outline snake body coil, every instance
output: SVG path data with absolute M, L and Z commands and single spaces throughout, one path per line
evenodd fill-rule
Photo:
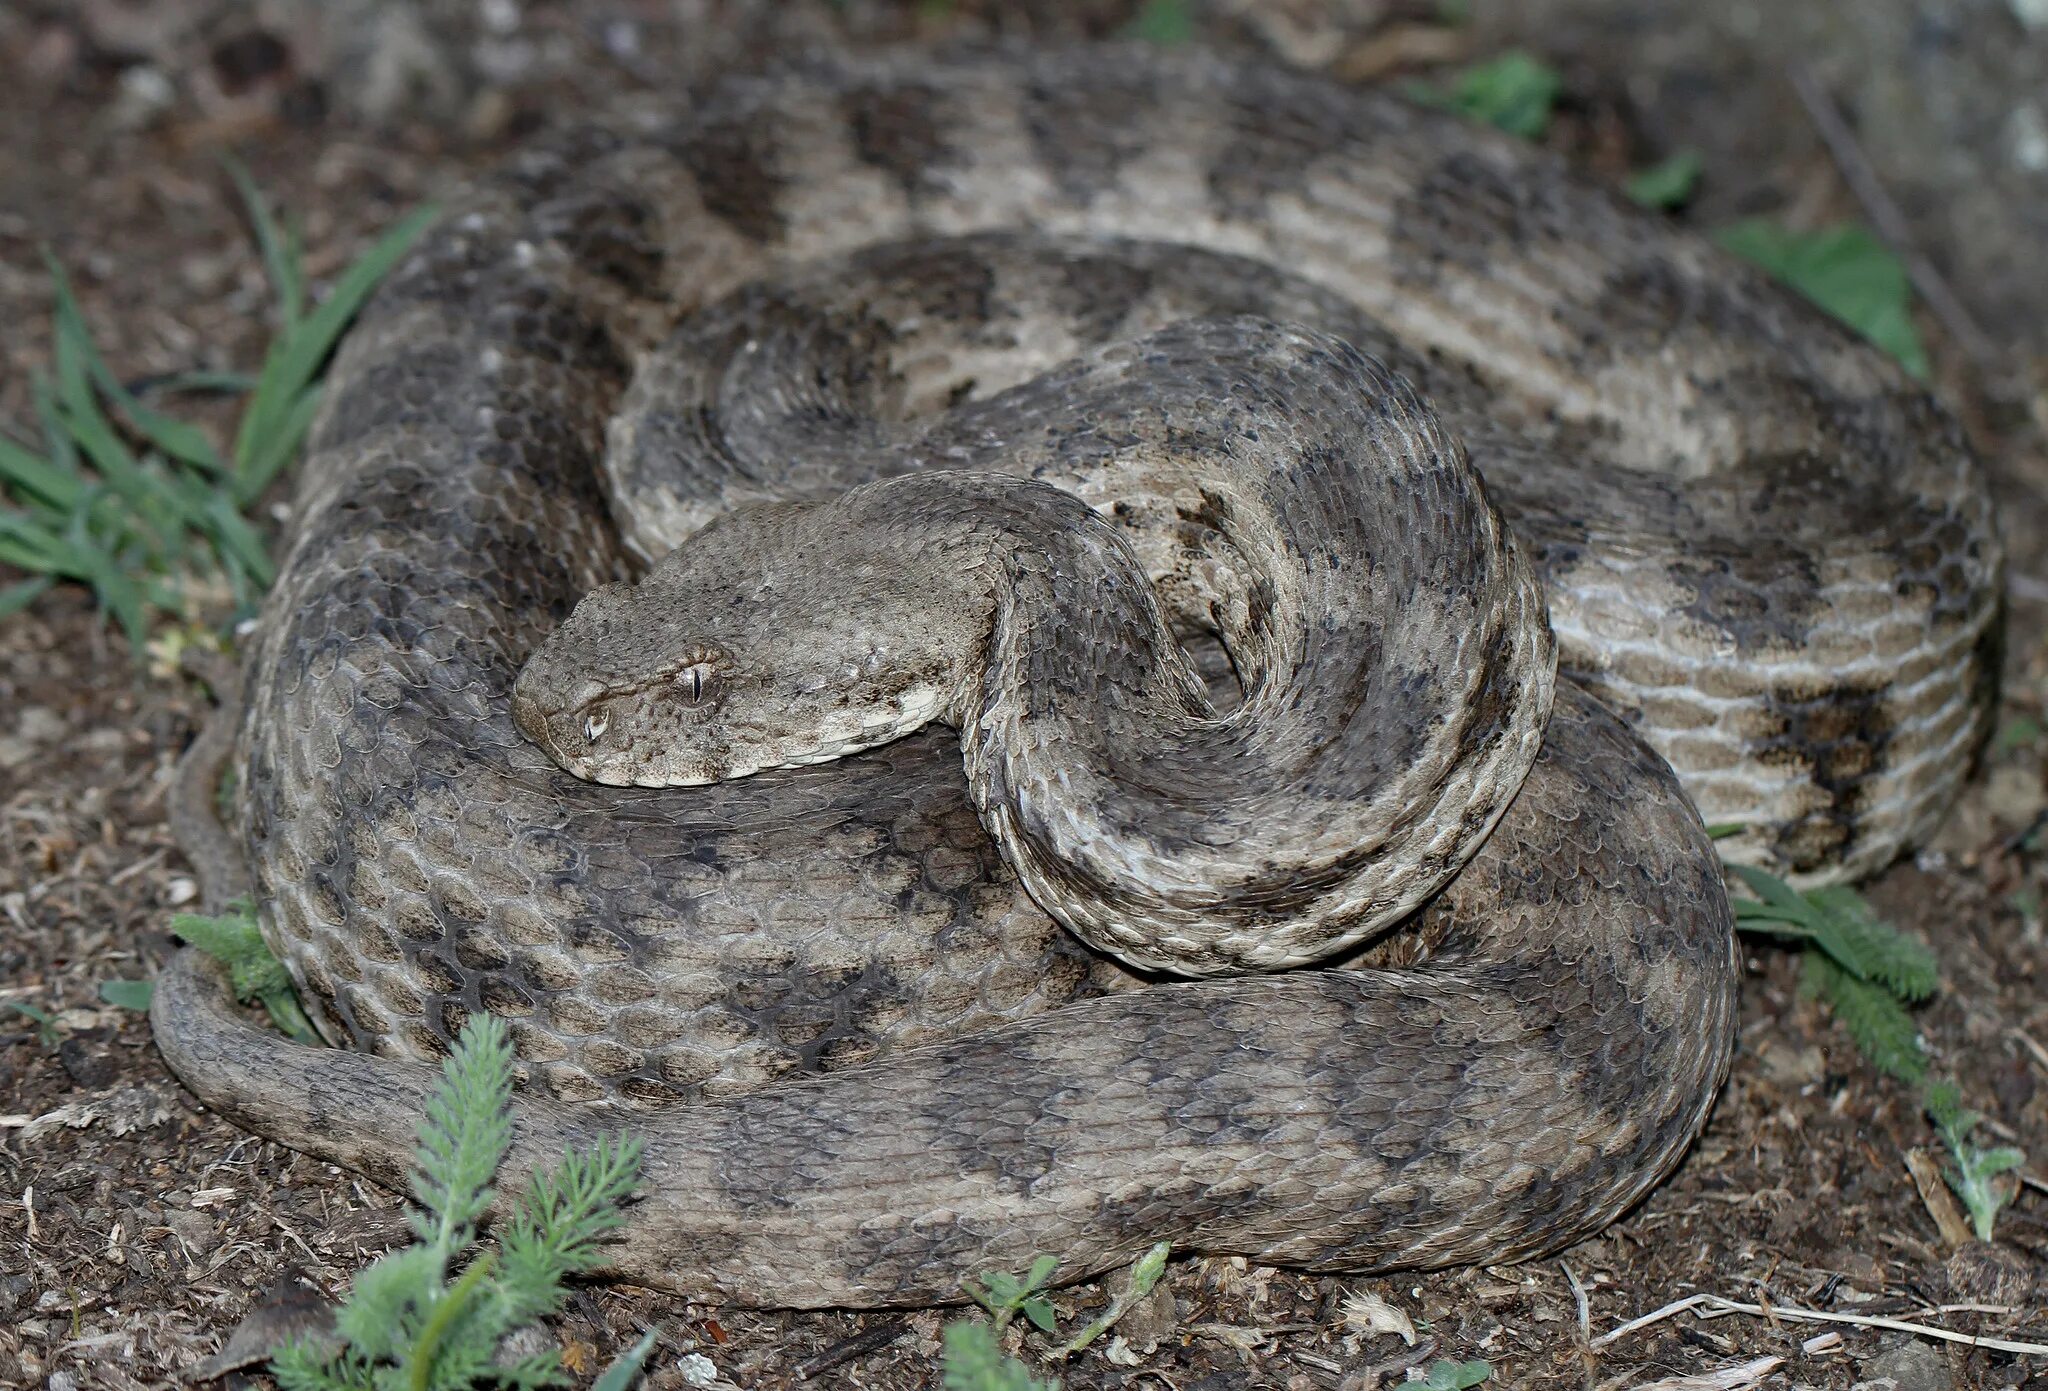
M 1336 1270 L 1523 1258 L 1596 1231 L 1666 1173 L 1703 1122 L 1731 1050 L 1735 973 L 1727 898 L 1697 812 L 1747 825 L 1739 853 L 1817 879 L 1878 867 L 1941 815 L 1990 716 L 2001 560 L 1981 478 L 1951 423 L 1877 355 L 1745 271 L 1507 141 L 1367 92 L 1197 57 L 1093 53 L 845 62 L 732 82 L 694 112 L 566 132 L 472 186 L 367 310 L 337 358 L 282 572 L 248 666 L 237 813 L 271 938 L 333 1037 L 382 1056 L 294 1047 L 239 1022 L 205 969 L 181 959 L 156 996 L 160 1046 L 200 1097 L 290 1145 L 394 1177 L 438 1053 L 476 1010 L 506 1017 L 532 1088 L 518 1100 L 517 1170 L 608 1124 L 648 1136 L 647 1179 L 613 1263 L 639 1281 L 751 1303 L 812 1306 L 939 1302 L 969 1273 L 1057 1254 L 1065 1277 L 1107 1269 L 1157 1242 Z M 1046 914 L 1133 964 L 1188 974 L 1318 964 L 1193 982 L 1146 979 L 1081 945 Z M 1192 666 L 1172 633 L 1217 636 L 1229 665 Z M 640 587 L 599 589 L 681 542 Z M 865 749 L 845 762 L 736 774 Z

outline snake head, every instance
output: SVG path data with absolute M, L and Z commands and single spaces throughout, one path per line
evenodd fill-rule
M 608 585 L 591 592 L 531 656 L 515 683 L 511 712 L 520 730 L 566 770 L 586 780 L 617 786 L 674 787 L 728 780 L 769 768 L 827 761 L 899 738 L 943 713 L 962 658 L 931 613 L 946 595 L 920 572 L 918 552 L 886 539 L 868 542 L 831 504 L 779 504 L 741 508 L 698 531 L 635 584 Z

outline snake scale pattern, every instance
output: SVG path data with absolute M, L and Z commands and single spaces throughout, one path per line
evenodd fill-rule
M 293 1046 L 238 1017 L 217 974 L 185 952 L 159 985 L 153 1019 L 167 1060 L 202 1099 L 270 1137 L 388 1180 L 402 1175 L 435 1060 L 477 1010 L 508 1020 L 522 1067 L 514 1173 L 610 1127 L 647 1137 L 646 1177 L 610 1264 L 637 1281 L 742 1304 L 817 1307 L 946 1302 L 965 1275 L 1056 1254 L 1063 1279 L 1113 1269 L 1155 1242 L 1335 1271 L 1514 1260 L 1558 1248 L 1609 1223 L 1668 1171 L 1704 1122 L 1732 1049 L 1736 973 L 1729 903 L 1701 817 L 1746 825 L 1731 853 L 1815 882 L 1870 872 L 1925 835 L 1953 796 L 1990 719 L 2003 563 L 1982 478 L 1954 423 L 1887 361 L 1759 277 L 1521 145 L 1383 95 L 1202 55 L 1103 50 L 834 58 L 732 79 L 686 111 L 635 111 L 543 138 L 470 186 L 371 303 L 339 352 L 298 495 L 287 557 L 244 668 L 233 835 L 275 946 L 339 1050 Z

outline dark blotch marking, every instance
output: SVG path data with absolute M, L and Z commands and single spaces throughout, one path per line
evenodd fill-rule
M 884 88 L 860 87 L 842 96 L 842 107 L 857 155 L 863 162 L 888 174 L 913 199 L 940 180 L 945 171 L 959 162 L 940 115 L 941 92 L 929 86 L 914 83 Z
M 1806 643 L 1814 613 L 1814 594 L 1820 580 L 1814 559 L 1794 546 L 1759 540 L 1752 550 L 1678 559 L 1667 566 L 1670 579 L 1694 595 L 1676 610 L 1729 639 L 1744 653 L 1797 649 Z
M 1390 236 L 1399 253 L 1390 260 L 1412 283 L 1432 284 L 1446 265 L 1484 276 L 1495 270 L 1507 247 L 1510 255 L 1525 255 L 1535 244 L 1575 244 L 1586 235 L 1578 220 L 1592 200 L 1580 199 L 1575 207 L 1567 184 L 1547 162 L 1533 161 L 1509 173 L 1475 152 L 1453 153 L 1397 202 Z
M 578 192 L 536 210 L 534 219 L 537 232 L 562 246 L 579 265 L 635 296 L 652 297 L 660 291 L 666 255 L 659 238 L 656 214 L 650 204 L 631 189 L 608 185 Z
M 776 171 L 775 154 L 782 143 L 770 120 L 757 111 L 748 114 L 713 119 L 690 133 L 672 149 L 673 154 L 694 177 L 704 207 L 748 240 L 771 245 L 781 242 L 788 228 L 780 204 L 788 182 Z
M 1752 744 L 1761 763 L 1805 769 L 1813 784 L 1828 796 L 1827 806 L 1779 829 L 1773 846 L 1794 872 L 1816 869 L 1830 862 L 1853 837 L 1867 802 L 1869 779 L 1883 767 L 1885 752 L 1894 732 L 1885 689 L 1840 685 L 1818 689 L 1798 688 L 1772 690 L 1765 698 L 1766 733 Z
M 1069 196 L 1082 204 L 1117 184 L 1125 165 L 1149 147 L 1159 105 L 1158 74 L 1145 67 L 1135 67 L 1123 81 L 1099 82 L 1092 73 L 1060 74 L 1028 83 L 1023 92 L 1024 122 L 1042 165 Z

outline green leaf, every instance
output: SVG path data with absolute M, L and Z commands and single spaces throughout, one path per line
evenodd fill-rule
M 1057 1383 L 1035 1379 L 1024 1365 L 1002 1353 L 990 1326 L 977 1320 L 958 1320 L 943 1328 L 942 1374 L 945 1391 L 1057 1391 Z
M 1188 0 L 1147 0 L 1126 27 L 1125 36 L 1164 46 L 1182 45 L 1192 41 L 1195 29 L 1194 16 Z
M 145 1012 L 149 1009 L 153 996 L 153 981 L 144 979 L 111 979 L 99 983 L 98 996 L 107 1003 L 123 1009 Z
M 438 212 L 425 206 L 402 218 L 338 279 L 327 299 L 276 342 L 266 361 L 256 389 L 245 410 L 233 452 L 241 501 L 254 500 L 258 462 L 275 457 L 279 432 L 288 432 L 305 409 L 301 398 L 344 329 L 377 284 L 428 227 Z
M 2014 718 L 2001 728 L 1993 743 L 1993 752 L 2001 754 L 2036 743 L 2042 737 L 2043 727 L 2039 721 L 2029 716 L 2021 715 Z
M 49 1013 L 38 1007 L 24 1001 L 6 1001 L 0 1003 L 35 1023 L 38 1040 L 46 1048 L 55 1048 L 62 1040 L 55 1021 Z
M 1650 208 L 1671 209 L 1682 206 L 1691 199 L 1703 169 L 1703 159 L 1697 151 L 1688 149 L 1677 152 L 1660 162 L 1636 173 L 1624 185 L 1626 195 L 1636 203 Z
M 1478 1359 L 1462 1362 L 1452 1359 L 1437 1359 L 1428 1369 L 1424 1379 L 1403 1381 L 1394 1391 L 1460 1391 L 1481 1384 L 1491 1376 L 1492 1369 L 1489 1363 Z
M 1853 971 L 1862 978 L 1882 985 L 1911 1004 L 1930 998 L 1939 985 L 1939 966 L 1934 954 L 1923 943 L 1878 918 L 1862 897 L 1845 886 L 1829 886 L 1807 892 L 1807 898 L 1836 928 L 1836 935 L 1854 960 Z
M 1897 1080 L 1917 1085 L 1925 1076 L 1928 1063 L 1915 1025 L 1898 999 L 1884 988 L 1856 978 L 1820 950 L 1810 948 L 1802 958 L 1802 990 L 1827 1004 L 1838 1022 L 1873 1065 Z
M 1042 1295 L 1033 1295 L 1023 1300 L 1019 1309 L 1031 1323 L 1043 1332 L 1050 1334 L 1056 1330 L 1056 1316 L 1050 1301 Z
M 414 1230 L 444 1261 L 474 1240 L 474 1224 L 491 1201 L 490 1181 L 512 1140 L 508 1107 L 513 1053 L 506 1025 L 495 1014 L 473 1014 L 442 1068 L 442 1083 L 431 1096 L 419 1132 L 419 1164 L 412 1174 L 412 1192 L 429 1217 L 415 1215 Z
M 222 162 L 242 200 L 277 300 L 281 327 L 288 333 L 297 326 L 304 313 L 305 295 L 299 252 L 295 239 L 278 224 L 245 166 L 231 156 L 223 156 Z
M 67 469 L 31 451 L 0 433 L 0 480 L 46 507 L 60 511 L 68 511 L 77 505 L 87 486 L 74 469 Z
M 1425 104 L 1451 110 L 1526 139 L 1540 138 L 1548 126 L 1556 100 L 1563 88 L 1559 73 L 1524 50 L 1508 50 L 1495 59 L 1469 67 L 1455 77 L 1447 89 L 1427 83 L 1411 83 L 1403 89 L 1408 96 Z
M 1912 321 L 1910 282 L 1903 265 L 1872 233 L 1860 225 L 1843 224 L 1811 232 L 1794 231 L 1768 218 L 1751 218 L 1720 229 L 1714 236 L 1725 249 L 1763 268 L 1897 359 L 1914 378 L 1925 379 L 1929 371 L 1928 359 Z
M 321 395 L 318 387 L 309 387 L 300 393 L 268 430 L 258 439 L 237 486 L 237 497 L 246 505 L 258 497 L 295 457 L 317 411 Z
M 657 1334 L 651 1330 L 612 1363 L 593 1385 L 592 1391 L 625 1391 L 637 1378 L 646 1359 L 655 1345 Z

